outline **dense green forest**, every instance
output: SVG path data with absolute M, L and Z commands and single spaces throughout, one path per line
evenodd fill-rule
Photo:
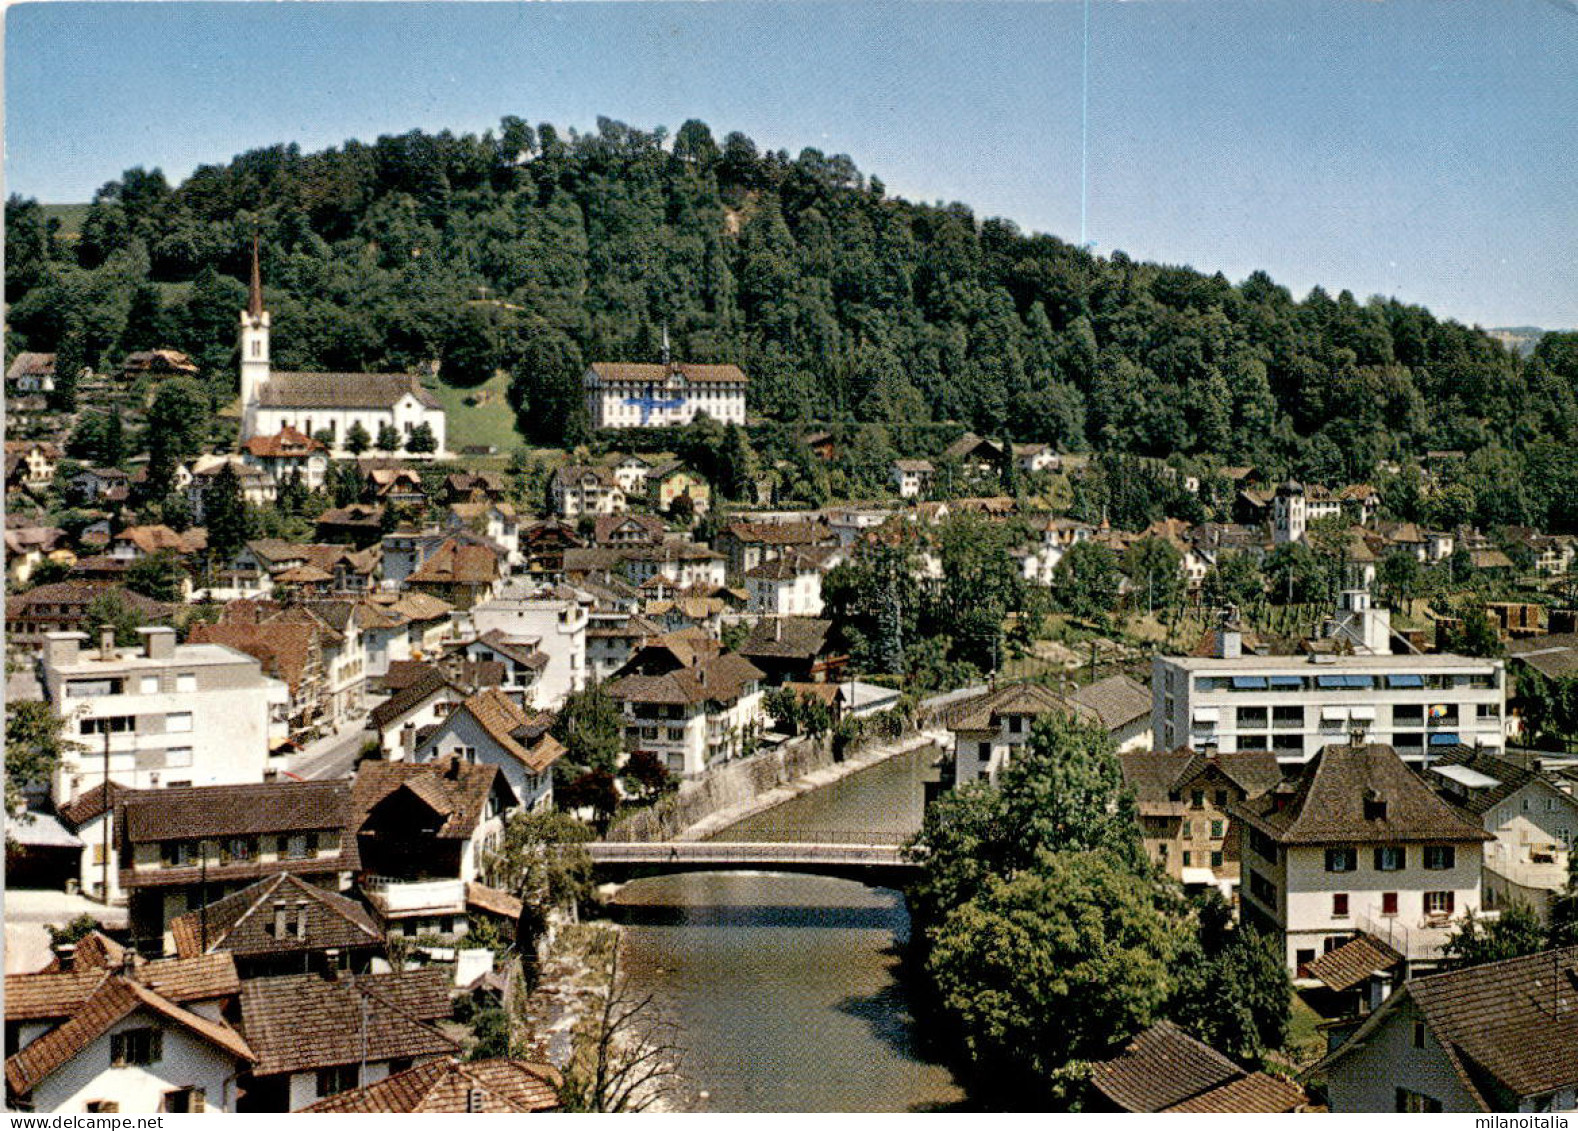
M 1260 272 L 1239 284 L 1191 269 L 1095 255 L 1050 235 L 1026 235 L 1005 219 L 978 220 L 964 204 L 921 205 L 893 198 L 844 156 L 763 151 L 738 132 L 718 142 L 703 122 L 646 132 L 606 119 L 585 135 L 511 118 L 483 136 L 411 133 L 304 155 L 292 144 L 249 152 L 172 187 L 158 170 L 131 169 L 99 190 L 74 239 L 62 236 L 35 201 L 7 200 L 9 349 L 61 350 L 95 364 L 131 349 L 173 344 L 199 360 L 218 398 L 231 388 L 236 319 L 253 231 L 259 231 L 278 368 L 398 370 L 438 361 L 445 381 L 466 386 L 508 368 L 517 416 L 527 437 L 561 443 L 584 428 L 575 391 L 585 361 L 656 359 L 665 326 L 681 359 L 738 363 L 753 377 L 752 411 L 771 419 L 886 423 L 955 420 L 984 434 L 1159 456 L 1196 455 L 1332 483 L 1371 477 L 1378 464 L 1444 448 L 1465 449 L 1466 514 L 1482 524 L 1514 522 L 1578 530 L 1578 334 L 1550 335 L 1525 359 L 1480 332 L 1403 303 L 1314 290 L 1300 301 Z

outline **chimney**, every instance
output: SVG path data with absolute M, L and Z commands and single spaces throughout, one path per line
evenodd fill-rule
M 51 632 L 46 634 L 44 651 L 46 666 L 53 667 L 71 666 L 79 662 L 82 643 L 88 639 L 88 634 L 81 632 Z
M 284 900 L 275 900 L 273 904 L 273 934 L 275 938 L 284 938 L 286 934 L 286 909 L 287 905 Z
M 1243 653 L 1242 634 L 1238 629 L 1230 627 L 1224 625 L 1217 630 L 1217 656 L 1224 659 L 1241 657 Z
M 115 640 L 115 626 L 108 624 L 99 625 L 99 645 L 100 659 L 106 661 L 115 661 L 118 657 Z
M 137 630 L 142 639 L 144 658 L 159 660 L 167 660 L 174 656 L 176 641 L 176 629 L 166 626 L 146 626 Z
M 60 972 L 69 973 L 75 969 L 75 963 L 76 945 L 68 943 L 60 943 L 53 947 L 56 962 Z

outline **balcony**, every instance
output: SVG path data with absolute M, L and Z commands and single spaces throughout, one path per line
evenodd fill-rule
M 466 883 L 459 879 L 404 880 L 381 876 L 372 876 L 362 879 L 361 888 L 369 900 L 384 916 L 403 916 L 421 914 L 463 914 L 466 906 Z

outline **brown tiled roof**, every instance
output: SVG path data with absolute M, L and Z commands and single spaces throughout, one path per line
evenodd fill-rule
M 38 1038 L 6 1061 L 7 1086 L 12 1092 L 24 1095 L 83 1051 L 118 1022 L 139 1009 L 145 1009 L 171 1023 L 180 1025 L 239 1060 L 249 1062 L 256 1059 L 247 1042 L 227 1025 L 207 1019 L 178 1006 L 164 996 L 125 977 L 109 975 L 98 990 L 75 1010 L 69 1020 Z
M 78 970 L 91 968 L 106 969 L 120 966 L 126 957 L 127 949 L 101 931 L 93 929 L 77 941 L 74 959 L 75 966 Z M 57 956 L 43 972 L 59 972 L 59 960 Z
M 508 658 L 535 670 L 539 670 L 546 666 L 549 661 L 546 653 L 538 649 L 536 638 L 526 641 L 514 638 L 500 629 L 493 629 L 480 636 L 477 642 Z
M 1306 767 L 1292 798 L 1279 811 L 1276 798 L 1270 794 L 1232 807 L 1231 811 L 1283 844 L 1382 843 L 1433 841 L 1482 841 L 1494 838 L 1438 797 L 1420 778 L 1411 772 L 1389 745 L 1327 745 Z M 1385 801 L 1385 814 L 1368 820 L 1365 816 L 1366 798 Z
M 1170 1022 L 1163 1021 L 1137 1035 L 1116 1058 L 1093 1065 L 1092 1082 L 1096 1089 L 1123 1111 L 1150 1113 L 1166 1110 L 1244 1076 L 1244 1070 L 1227 1057 L 1190 1036 Z
M 1517 1099 L 1574 1087 L 1578 1082 L 1578 947 L 1571 947 L 1409 980 L 1396 992 L 1342 1045 L 1309 1072 L 1324 1071 L 1361 1046 L 1411 998 L 1434 1038 L 1440 1043 L 1466 1091 L 1486 1110 L 1506 1110 L 1504 1092 Z
M 722 701 L 738 698 L 746 682 L 762 680 L 764 673 L 741 655 L 725 654 L 713 659 L 699 662 L 691 666 L 657 675 L 626 675 L 610 681 L 605 687 L 609 695 L 619 701 L 684 705 L 693 705 L 711 701 Z
M 1309 1098 L 1301 1087 L 1290 1079 L 1256 1071 L 1165 1109 L 1168 1113 L 1287 1113 L 1305 1108 L 1309 1103 Z
M 550 1065 L 503 1058 L 461 1062 L 452 1057 L 434 1060 L 368 1085 L 323 1099 L 302 1110 L 307 1112 L 370 1113 L 526 1113 L 556 1111 L 560 1106 L 558 1091 L 563 1082 L 560 1073 Z
M 110 973 L 105 967 L 94 966 L 65 972 L 44 972 L 28 974 L 7 974 L 4 980 L 5 1016 L 7 1021 L 34 1020 L 70 1016 L 95 992 Z
M 151 554 L 167 551 L 180 555 L 196 552 L 206 547 L 206 531 L 194 529 L 181 534 L 164 525 L 130 526 L 114 536 L 114 542 L 129 541 L 145 554 Z
M 417 763 L 368 760 L 358 766 L 355 781 L 355 799 L 358 816 L 357 828 L 363 827 L 374 809 L 394 793 L 403 789 L 415 796 L 445 820 L 436 833 L 438 837 L 464 839 L 474 834 L 485 813 L 488 799 L 499 776 L 498 766 L 485 763 L 467 763 L 453 758 L 438 762 Z
M 930 473 L 934 471 L 934 467 L 929 460 L 921 459 L 896 459 L 893 466 L 901 472 Z
M 434 396 L 422 387 L 414 374 L 325 373 L 287 372 L 274 371 L 259 392 L 258 404 L 264 407 L 291 408 L 390 408 L 409 392 L 425 407 L 437 408 L 441 405 Z
M 205 953 L 203 940 L 206 922 L 207 954 L 212 957 L 265 955 L 284 952 L 376 946 L 382 943 L 384 937 L 365 908 L 356 901 L 286 873 L 279 873 L 196 911 L 175 918 L 170 924 L 177 952 L 184 960 Z M 290 929 L 281 937 L 273 933 L 275 901 L 287 903 Z M 304 937 L 296 936 L 294 904 L 306 903 L 306 928 Z
M 126 793 L 118 805 L 122 835 L 133 843 L 299 831 L 343 830 L 352 824 L 351 783 L 342 781 L 291 781 L 283 782 L 173 788 Z
M 949 706 L 944 715 L 944 724 L 953 730 L 974 731 L 992 729 L 996 726 L 995 720 L 1002 715 L 1019 714 L 1037 717 L 1054 713 L 1070 714 L 1087 722 L 1098 723 L 1102 722 L 1093 707 L 1072 701 L 1046 685 L 1028 683 L 1010 683 Z
M 411 584 L 488 584 L 497 579 L 500 571 L 498 554 L 491 546 L 479 541 L 449 538 L 406 580 Z
M 401 687 L 368 714 L 373 729 L 383 731 L 398 721 L 408 712 L 416 708 L 431 697 L 447 689 L 457 694 L 463 694 L 463 690 L 459 684 L 453 681 L 448 673 L 436 666 L 419 661 L 420 666 L 415 679 Z
M 821 655 L 826 648 L 829 633 L 832 627 L 832 620 L 805 617 L 760 618 L 754 625 L 750 636 L 740 649 L 741 656 L 799 659 L 811 659 Z
M 1365 981 L 1374 974 L 1394 969 L 1403 962 L 1403 956 L 1382 940 L 1362 933 L 1335 949 L 1322 955 L 1305 967 L 1310 976 L 1318 979 L 1333 991 L 1342 992 Z
M 194 643 L 213 643 L 228 646 L 260 660 L 264 674 L 282 680 L 293 694 L 297 693 L 310 661 L 317 632 L 312 624 L 271 621 L 260 624 L 228 623 L 192 625 L 188 639 Z
M 7 618 L 12 619 L 26 615 L 32 606 L 80 605 L 84 609 L 97 597 L 107 592 L 114 592 L 122 602 L 151 619 L 165 618 L 170 614 L 172 606 L 151 600 L 143 595 L 120 587 L 112 582 L 102 581 L 69 580 L 61 582 L 45 584 L 18 595 L 7 595 L 5 599 Z
M 58 813 L 61 818 L 75 829 L 96 818 L 114 806 L 119 797 L 131 791 L 114 781 L 107 781 L 95 786 L 59 808 Z
M 1442 793 L 1443 799 L 1453 806 L 1478 818 L 1530 783 L 1540 778 L 1540 774 L 1487 752 L 1460 745 L 1447 749 L 1431 760 L 1426 773 L 1427 781 L 1438 777 L 1430 771 L 1437 767 L 1456 765 L 1482 773 L 1496 780 L 1497 784 L 1473 791 L 1466 797 L 1447 792 Z
M 654 542 L 662 541 L 667 527 L 662 519 L 652 516 L 632 514 L 600 515 L 594 519 L 593 539 L 597 544 L 605 543 L 615 531 L 627 526 L 633 526 L 640 530 L 647 539 Z
M 730 364 L 721 365 L 674 362 L 666 366 L 661 364 L 593 362 L 590 368 L 601 380 L 624 382 L 663 382 L 671 373 L 679 373 L 691 384 L 717 383 L 746 383 L 748 379 L 740 367 Z
M 451 717 L 462 712 L 469 713 L 503 751 L 517 758 L 533 773 L 540 773 L 554 763 L 564 752 L 563 746 L 547 732 L 553 721 L 551 714 L 527 712 L 499 688 L 489 688 L 469 698 L 455 710 Z
M 6 373 L 6 380 L 14 380 L 23 376 L 54 376 L 57 356 L 53 353 L 31 352 L 22 352 L 17 355 Z
M 262 1076 L 318 1069 L 365 1059 L 369 1061 L 453 1054 L 459 1046 L 428 1023 L 448 1017 L 449 1003 L 445 972 L 439 967 L 329 981 L 315 974 L 249 980 L 241 991 L 241 1027 L 258 1058 L 255 1074 Z
M 806 556 L 795 551 L 787 551 L 746 571 L 744 576 L 750 579 L 776 581 L 792 581 L 802 574 L 816 571 L 816 563 Z
M 1118 674 L 1097 681 L 1074 690 L 1069 696 L 1070 701 L 1090 708 L 1109 730 L 1116 730 L 1150 714 L 1152 705 L 1151 691 L 1126 675 Z
M 1509 641 L 1507 651 L 1512 658 L 1538 671 L 1550 679 L 1565 679 L 1578 675 L 1578 633 L 1559 633 Z

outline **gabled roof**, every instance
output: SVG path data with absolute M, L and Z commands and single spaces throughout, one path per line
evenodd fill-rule
M 133 843 L 249 835 L 278 832 L 343 829 L 352 823 L 351 783 L 340 781 L 287 781 L 281 782 L 171 788 L 125 793 L 118 805 L 121 834 Z
M 244 449 L 254 456 L 261 458 L 304 458 L 317 453 L 327 453 L 326 445 L 288 425 L 274 435 L 258 435 L 248 438 L 243 445 Z
M 6 373 L 6 379 L 10 381 L 25 376 L 54 376 L 56 364 L 56 353 L 22 352 L 17 355 Z
M 241 991 L 241 1027 L 258 1060 L 254 1072 L 260 1076 L 311 1070 L 349 1063 L 457 1053 L 458 1046 L 430 1024 L 447 1018 L 450 1010 L 445 973 L 439 966 L 416 970 L 330 981 L 315 974 L 249 980 Z
M 259 660 L 264 674 L 284 681 L 293 695 L 299 690 L 313 652 L 317 632 L 312 625 L 304 623 L 288 623 L 275 621 L 258 624 L 231 623 L 195 624 L 191 627 L 189 640 L 194 643 L 211 643 L 225 645 Z
M 121 1020 L 142 1008 L 168 1023 L 182 1027 L 234 1059 L 248 1063 L 257 1059 L 246 1041 L 229 1026 L 195 1014 L 128 977 L 112 974 L 63 1022 L 6 1060 L 7 1086 L 14 1093 L 25 1094 L 86 1049 Z
M 357 828 L 364 827 L 373 810 L 402 789 L 417 798 L 441 819 L 436 835 L 442 838 L 465 839 L 474 835 L 486 812 L 488 799 L 497 784 L 509 789 L 497 766 L 485 763 L 467 763 L 453 758 L 439 762 L 414 763 L 367 760 L 358 765 L 355 781 L 355 799 L 358 813 Z
M 1135 1036 L 1116 1058 L 1094 1064 L 1091 1077 L 1093 1086 L 1123 1111 L 1151 1113 L 1158 1112 L 1208 1092 L 1245 1075 L 1244 1070 L 1226 1056 L 1195 1039 L 1170 1022 L 1163 1021 Z
M 463 1062 L 451 1057 L 431 1061 L 368 1085 L 325 1098 L 301 1110 L 309 1112 L 370 1113 L 524 1113 L 554 1111 L 560 1107 L 558 1091 L 563 1082 L 561 1074 L 550 1065 L 503 1058 Z
M 121 795 L 130 792 L 128 788 L 113 781 L 102 781 L 97 785 L 58 808 L 59 817 L 74 829 L 80 829 L 82 825 L 98 817 L 113 807 Z
M 726 654 L 658 675 L 630 674 L 612 680 L 605 686 L 609 696 L 620 701 L 681 705 L 695 705 L 710 701 L 724 701 L 736 698 L 743 692 L 745 683 L 762 680 L 764 673 L 741 655 Z
M 273 371 L 259 390 L 258 403 L 261 407 L 282 408 L 391 408 L 408 393 L 426 408 L 441 408 L 440 404 L 434 396 L 421 386 L 417 378 L 409 374 L 324 373 L 289 372 Z
M 594 519 L 593 540 L 599 544 L 606 543 L 614 532 L 628 527 L 638 530 L 651 542 L 661 542 L 664 538 L 667 527 L 663 520 L 654 516 L 634 514 L 621 514 L 617 515 L 599 515 Z
M 415 679 L 396 690 L 391 696 L 369 712 L 369 719 L 373 729 L 384 731 L 431 698 L 446 691 L 461 697 L 467 692 L 445 669 L 420 661 L 414 661 L 413 664 L 420 665 L 419 673 Z
M 1518 1099 L 1578 1086 L 1578 946 L 1413 979 L 1405 983 L 1345 1042 L 1308 1072 L 1325 1072 L 1361 1046 L 1408 1001 L 1414 1002 L 1432 1036 L 1441 1044 L 1461 1084 L 1484 1110 L 1504 1110 L 1505 1098 L 1495 1094 L 1498 1088 Z
M 564 747 L 548 732 L 554 720 L 553 715 L 542 712 L 527 712 L 499 688 L 490 688 L 468 698 L 450 714 L 452 719 L 463 713 L 469 714 L 505 754 L 515 757 L 533 773 L 542 773 L 563 755 Z
M 547 654 L 538 648 L 539 638 L 516 638 L 499 629 L 492 629 L 478 637 L 473 643 L 478 643 L 511 660 L 536 670 L 542 669 L 549 662 Z
M 456 536 L 447 539 L 420 567 L 407 578 L 407 584 L 490 584 L 500 576 L 499 554 L 491 545 L 482 540 Z
M 1456 807 L 1478 818 L 1532 782 L 1542 779 L 1540 774 L 1506 759 L 1465 746 L 1456 746 L 1448 749 L 1431 761 L 1426 774 L 1432 778 L 1450 780 L 1450 776 L 1437 773 L 1438 768 L 1459 767 L 1493 778 L 1496 784 L 1470 791 L 1466 797 L 1451 791 L 1443 791 L 1443 798 Z
M 1403 956 L 1381 939 L 1362 933 L 1335 949 L 1324 954 L 1304 967 L 1309 975 L 1318 979 L 1333 991 L 1342 992 L 1365 981 L 1375 974 L 1393 970 L 1403 963 Z
M 364 907 L 356 901 L 286 873 L 278 873 L 211 904 L 171 920 L 170 926 L 177 952 L 183 958 L 219 952 L 240 956 L 266 955 L 283 952 L 376 946 L 382 943 L 383 936 Z M 282 937 L 273 934 L 273 905 L 278 900 L 290 904 L 290 928 Z M 306 903 L 306 931 L 300 938 L 295 932 L 294 905 Z
M 1267 751 L 1221 752 L 1195 752 L 1186 748 L 1173 751 L 1124 752 L 1119 754 L 1125 782 L 1135 790 L 1137 803 L 1149 810 L 1169 804 L 1172 793 L 1181 793 L 1210 768 L 1214 767 L 1252 799 L 1275 787 L 1281 780 L 1281 772 L 1274 755 Z
M 1152 702 L 1151 691 L 1128 676 L 1119 674 L 1082 686 L 1069 694 L 1070 701 L 1091 709 L 1109 730 L 1116 730 L 1150 714 Z
M 832 620 L 807 617 L 760 618 L 754 625 L 750 636 L 740 649 L 741 656 L 801 659 L 813 659 L 826 651 Z
M 787 551 L 746 571 L 745 578 L 761 581 L 794 581 L 803 574 L 818 572 L 816 563 L 806 556 L 796 551 Z
M 949 705 L 943 715 L 943 724 L 953 731 L 975 731 L 995 729 L 995 719 L 1005 715 L 1026 715 L 1036 717 L 1056 712 L 1073 715 L 1088 722 L 1101 722 L 1094 708 L 1074 702 L 1048 686 L 1031 683 L 1009 683 Z
M 1305 845 L 1439 841 L 1485 841 L 1493 837 L 1438 797 L 1419 777 L 1412 773 L 1389 745 L 1327 745 L 1306 767 L 1292 798 L 1281 808 L 1276 794 L 1268 794 L 1232 807 L 1231 812 L 1282 844 Z M 1366 800 L 1385 801 L 1384 815 L 1366 818 Z

